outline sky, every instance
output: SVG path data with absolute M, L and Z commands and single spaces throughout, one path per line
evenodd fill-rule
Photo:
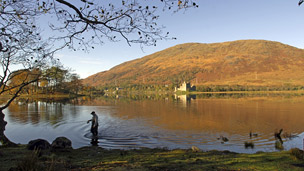
M 58 52 L 56 55 L 64 65 L 66 67 L 70 68 L 82 78 L 85 78 L 96 73 L 108 70 L 115 66 L 127 61 L 143 57 L 176 45 L 186 43 L 213 43 L 238 40 L 251 39 L 259 39 L 276 41 L 299 48 L 304 49 L 304 5 L 298 7 L 298 0 L 256 0 L 252 1 L 246 0 L 196 0 L 200 8 L 191 9 L 177 13 L 168 12 L 160 14 L 160 18 L 158 23 L 165 26 L 164 32 L 170 31 L 170 36 L 178 38 L 175 40 L 165 40 L 158 42 L 157 46 L 146 46 L 142 50 L 138 44 L 133 44 L 129 46 L 126 41 L 122 41 L 114 43 L 105 41 L 105 44 L 97 46 L 88 53 L 80 51 L 75 52 L 67 49 Z

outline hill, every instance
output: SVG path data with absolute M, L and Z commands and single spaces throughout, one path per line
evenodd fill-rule
M 101 86 L 106 84 L 122 86 L 128 84 L 176 84 L 186 80 L 198 85 L 237 85 L 260 86 L 284 86 L 288 85 L 297 86 L 304 86 L 304 50 L 284 44 L 278 42 L 262 40 L 240 40 L 228 42 L 207 44 L 197 43 L 190 43 L 178 45 L 150 55 L 137 59 L 123 63 L 109 70 L 95 74 L 83 80 L 83 83 L 94 86 Z

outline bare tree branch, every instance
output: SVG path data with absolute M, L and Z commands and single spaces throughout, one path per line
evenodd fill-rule
M 182 1 L 178 0 L 167 0 L 155 1 L 152 3 L 145 0 L 140 1 L 138 0 L 125 0 L 112 2 L 110 1 L 106 4 L 107 1 L 93 1 L 69 2 L 66 0 L 53 0 L 53 10 L 56 12 L 58 19 L 63 24 L 51 24 L 51 30 L 66 33 L 62 36 L 54 38 L 54 40 L 65 40 L 63 44 L 75 49 L 80 49 L 85 50 L 89 48 L 91 44 L 102 44 L 104 39 L 115 42 L 120 40 L 120 37 L 129 44 L 135 43 L 148 46 L 153 45 L 155 46 L 158 40 L 175 39 L 168 36 L 168 32 L 163 33 L 164 26 L 156 24 L 159 17 L 158 13 L 169 10 L 173 10 L 176 12 L 182 9 L 187 9 L 199 6 L 191 0 L 186 0 Z M 162 11 L 160 11 L 158 6 L 163 6 Z M 85 28 L 85 33 L 82 30 Z M 96 42 L 97 39 L 100 42 Z

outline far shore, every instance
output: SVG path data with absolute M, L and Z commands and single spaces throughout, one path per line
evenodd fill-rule
M 28 94 L 23 94 L 18 97 L 20 98 L 72 98 L 84 96 L 85 95 L 78 95 L 62 94 L 34 94 L 26 95 Z M 13 96 L 10 95 L 2 95 L 1 98 L 9 98 Z
M 288 90 L 284 90 L 280 91 L 225 91 L 209 92 L 189 91 L 185 92 L 177 91 L 179 92 L 169 91 L 120 91 L 119 93 L 115 91 L 113 92 L 107 92 L 113 94 L 119 94 L 117 95 L 124 94 L 170 94 L 175 95 L 173 94 L 180 95 L 191 95 L 210 94 L 281 94 L 300 95 L 304 95 L 304 90 L 292 90 L 286 91 Z M 92 96 L 90 95 L 86 95 L 82 94 L 77 95 L 73 94 L 27 94 L 23 94 L 18 97 L 20 98 L 75 98 L 85 96 Z M 3 95 L 0 97 L 4 99 L 12 97 L 11 95 Z M 93 96 L 103 96 L 103 94 L 94 94 L 96 95 L 92 95 Z
M 187 92 L 190 94 L 244 94 L 242 93 L 251 94 L 270 94 L 268 93 L 277 94 L 304 94 L 304 90 L 292 90 L 288 91 L 284 90 L 285 91 L 226 91 L 210 92 Z

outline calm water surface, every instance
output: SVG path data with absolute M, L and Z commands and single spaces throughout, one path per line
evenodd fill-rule
M 258 151 L 276 151 L 274 133 L 283 127 L 283 133 L 293 134 L 298 136 L 291 139 L 282 137 L 284 149 L 297 148 L 303 149 L 304 125 L 304 96 L 257 96 L 229 97 L 225 96 L 217 97 L 197 96 L 192 98 L 184 96 L 175 97 L 149 97 L 151 96 L 124 98 L 125 97 L 109 98 L 102 97 L 94 99 L 80 98 L 67 101 L 27 100 L 23 99 L 13 104 L 5 111 L 7 124 L 5 133 L 12 141 L 24 144 L 34 139 L 42 138 L 52 142 L 57 136 L 65 136 L 72 140 L 72 144 L 74 148 L 91 145 L 90 125 L 85 122 L 91 118 L 90 111 L 95 111 L 99 118 L 99 124 L 98 145 L 105 148 L 115 148 L 124 149 L 145 147 L 154 148 L 180 148 L 187 149 L 194 145 L 204 150 L 228 150 L 237 152 L 252 153 Z M 247 149 L 243 146 L 245 141 L 254 143 L 255 147 Z M 227 137 L 229 141 L 224 143 L 217 138 L 221 136 Z M 250 131 L 258 135 L 249 138 Z

